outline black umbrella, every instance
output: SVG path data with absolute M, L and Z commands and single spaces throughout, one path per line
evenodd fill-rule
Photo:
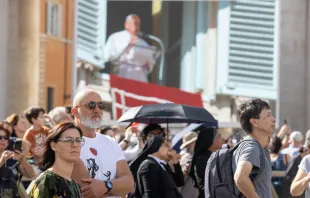
M 171 103 L 167 104 L 161 104 L 145 105 L 131 108 L 126 111 L 117 122 L 136 122 L 148 124 L 173 123 L 203 123 L 210 124 L 210 126 L 217 126 L 217 121 L 206 109 L 199 107 L 190 106 Z

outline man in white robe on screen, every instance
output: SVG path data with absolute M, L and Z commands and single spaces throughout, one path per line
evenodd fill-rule
M 127 17 L 125 23 L 125 30 L 114 33 L 108 38 L 105 46 L 103 52 L 103 57 L 106 62 L 111 62 L 116 65 L 116 74 L 121 77 L 140 81 L 144 82 L 148 82 L 148 74 L 152 72 L 153 66 L 155 63 L 154 52 L 148 50 L 151 46 L 147 45 L 149 44 L 141 38 L 139 36 L 141 21 L 139 15 L 132 14 Z

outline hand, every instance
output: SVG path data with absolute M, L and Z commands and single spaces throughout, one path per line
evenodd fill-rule
M 11 151 L 7 150 L 5 150 L 2 154 L 0 158 L 0 161 L 4 163 L 13 156 L 13 153 Z
M 125 140 L 130 141 L 131 138 L 133 134 L 133 131 L 135 127 L 128 127 L 126 130 L 124 136 L 125 134 Z
M 182 157 L 178 154 L 177 154 L 175 150 L 171 150 L 169 151 L 168 152 L 168 156 L 170 160 L 170 161 L 172 164 L 176 164 L 180 161 L 178 160 Z
M 108 190 L 107 189 L 104 182 L 97 180 L 96 180 L 92 178 L 88 178 L 86 179 L 82 179 L 82 182 L 85 182 L 89 184 L 81 188 L 82 193 L 82 197 L 85 198 L 95 198 L 103 196 Z
M 183 172 L 184 176 L 188 175 L 190 166 L 190 163 L 187 163 L 185 167 L 183 168 Z
M 19 152 L 21 151 L 15 150 L 13 154 L 13 158 L 19 162 L 21 163 L 24 159 L 25 160 L 23 153 Z

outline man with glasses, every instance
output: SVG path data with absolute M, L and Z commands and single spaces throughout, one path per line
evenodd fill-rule
M 82 130 L 85 141 L 84 145 L 82 146 L 80 158 L 75 164 L 72 176 L 81 186 L 82 188 L 83 197 L 87 198 L 94 197 L 115 197 L 123 196 L 132 191 L 134 186 L 133 179 L 122 151 L 117 143 L 110 137 L 105 136 L 96 132 L 96 130 L 102 126 L 103 110 L 105 108 L 105 104 L 99 94 L 92 90 L 87 90 L 80 91 L 75 97 L 73 103 L 72 114 L 75 118 L 75 122 Z

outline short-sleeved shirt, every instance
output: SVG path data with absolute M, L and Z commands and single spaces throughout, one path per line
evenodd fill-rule
M 31 148 L 30 152 L 31 156 L 35 155 L 35 153 L 32 153 L 31 150 L 35 148 L 38 152 L 43 146 L 43 144 L 49 133 L 49 128 L 42 126 L 39 131 L 29 130 L 29 129 L 25 132 L 24 139 L 30 142 L 31 144 Z
M 117 162 L 121 160 L 125 160 L 123 152 L 117 142 L 110 137 L 97 133 L 95 138 L 82 137 L 85 139 L 85 143 L 82 147 L 80 157 L 84 164 L 88 170 L 90 176 L 95 179 L 102 180 L 100 181 L 112 180 L 116 178 L 116 174 Z
M 303 170 L 306 174 L 309 174 L 310 172 L 310 155 L 306 155 L 301 161 L 299 167 L 299 169 Z M 305 194 L 306 196 L 304 197 L 308 197 L 310 194 L 310 183 L 308 183 L 308 187 L 306 189 L 306 194 Z
M 73 180 L 70 181 L 48 170 L 47 170 L 41 174 L 37 179 L 30 193 L 30 197 L 33 198 L 53 198 L 57 197 L 68 198 L 74 198 L 81 197 L 81 193 L 80 188 L 77 183 Z
M 272 183 L 271 185 L 272 172 L 271 165 L 270 152 L 266 149 L 262 149 L 264 150 L 263 157 L 263 161 L 261 164 L 261 151 L 259 147 L 259 143 L 252 139 L 254 141 L 246 141 L 240 144 L 238 148 L 236 150 L 233 155 L 233 160 L 232 164 L 233 170 L 235 173 L 238 162 L 245 161 L 246 161 L 250 162 L 253 166 L 253 168 L 251 174 L 252 175 L 256 174 L 255 178 L 253 182 L 255 190 L 259 197 L 264 198 L 272 198 L 271 187 Z M 259 170 L 262 165 L 263 169 L 263 170 L 259 172 Z

